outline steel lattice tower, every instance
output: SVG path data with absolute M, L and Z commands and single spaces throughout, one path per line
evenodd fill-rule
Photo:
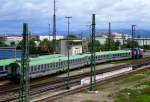
M 112 46 L 111 42 L 112 38 L 111 31 L 111 22 L 109 22 L 109 33 L 108 37 L 109 43 L 108 48 L 109 46 L 109 51 L 113 50 L 112 49 L 112 48 L 111 44 Z
M 91 83 L 90 87 L 90 91 L 95 91 L 96 89 L 96 74 L 95 70 L 96 72 L 95 65 L 95 25 L 96 27 L 95 18 L 95 14 L 93 14 L 92 17 L 92 36 L 91 41 L 92 45 L 91 50 L 91 72 L 90 85 Z
M 23 35 L 22 33 L 23 37 L 23 47 L 22 51 L 23 50 L 21 62 L 21 67 L 20 82 L 20 102 L 29 102 L 29 93 L 30 95 L 29 89 L 29 85 L 30 87 L 29 82 L 29 46 L 28 48 L 29 44 L 29 38 L 28 29 L 28 25 L 29 24 L 25 23 L 23 25 Z
M 57 50 L 56 43 L 56 1 L 54 0 L 54 9 L 53 22 L 53 47 L 54 53 L 58 52 L 55 50 Z
M 136 25 L 132 25 L 132 51 L 133 51 L 135 47 L 134 42 L 135 33 L 135 29 Z M 134 58 L 134 56 L 132 55 L 133 60 Z M 133 55 L 133 52 L 132 53 Z

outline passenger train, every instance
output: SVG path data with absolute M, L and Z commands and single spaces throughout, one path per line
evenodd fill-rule
M 30 58 L 29 61 L 29 74 L 30 78 L 35 78 L 44 76 L 57 73 L 57 72 L 66 71 L 67 67 L 67 63 L 68 57 L 60 54 L 54 54 L 56 55 L 51 55 L 39 56 L 34 58 Z M 17 79 L 20 77 L 21 69 L 21 63 L 20 59 L 9 59 L 5 60 L 0 60 L 0 77 L 8 76 L 13 79 Z M 117 51 L 112 51 L 96 52 L 95 60 L 96 64 L 98 64 L 111 61 L 119 60 L 123 60 L 132 58 L 132 54 L 133 52 L 130 50 L 119 50 Z M 89 65 L 90 65 L 91 56 L 92 55 L 89 53 L 84 54 L 74 55 L 70 56 L 70 62 L 69 60 L 70 68 L 70 69 L 74 69 L 82 67 Z M 135 58 L 139 58 L 143 56 L 143 52 L 139 49 L 135 49 L 134 51 L 134 56 Z M 136 51 L 137 50 L 139 51 Z

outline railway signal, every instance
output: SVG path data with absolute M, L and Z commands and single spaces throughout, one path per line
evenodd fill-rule
M 20 100 L 18 101 L 23 102 L 29 102 L 29 93 L 30 95 L 29 89 L 29 85 L 30 87 L 29 82 L 29 38 L 28 25 L 29 24 L 25 23 L 23 25 L 23 35 L 22 33 L 23 37 L 23 49 L 22 49 L 23 51 L 21 61 L 21 67 L 20 82 Z
M 96 26 L 95 19 L 95 14 L 93 14 L 92 17 L 92 36 L 91 41 L 93 46 L 91 48 L 91 71 L 90 84 L 90 91 L 95 91 L 96 87 L 96 75 L 95 62 L 95 24 Z

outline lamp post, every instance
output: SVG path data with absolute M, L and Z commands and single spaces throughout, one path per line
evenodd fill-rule
M 67 54 L 68 58 L 67 63 L 67 67 L 68 65 L 67 70 L 67 87 L 65 88 L 69 89 L 70 88 L 69 85 L 69 81 L 70 67 L 70 62 L 69 49 L 69 43 L 67 42 L 68 45 L 67 46 L 67 51 L 68 49 Z M 70 27 L 70 19 L 73 17 L 69 16 L 64 17 L 68 20 L 68 35 L 67 40 L 68 42 L 69 41 Z

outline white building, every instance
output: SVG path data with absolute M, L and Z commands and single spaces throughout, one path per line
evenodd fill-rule
M 136 38 L 133 40 L 137 41 L 140 46 L 149 45 L 150 45 L 150 38 Z
M 114 40 L 114 41 L 118 41 L 116 40 L 120 41 L 121 44 L 123 44 L 123 40 L 128 40 L 126 39 L 132 38 L 131 35 L 118 33 L 114 32 L 115 33 L 111 33 Z M 96 37 L 96 41 L 97 40 L 102 44 L 104 44 L 105 43 L 107 38 L 108 38 L 108 33 L 103 32 L 102 34 L 101 32 L 101 35 Z
M 47 39 L 51 41 L 53 40 L 53 36 L 45 36 L 39 35 L 38 38 L 40 41 L 44 41 L 42 40 Z M 56 36 L 56 40 L 59 40 L 64 38 L 64 36 Z
M 4 40 L 5 38 L 5 44 L 7 45 L 11 45 L 12 42 L 14 42 L 16 46 L 22 39 L 22 36 L 5 36 Z
M 64 55 L 68 55 L 68 45 L 69 47 L 69 55 L 74 55 L 82 53 L 82 40 L 71 40 L 64 39 L 60 40 L 60 53 Z

